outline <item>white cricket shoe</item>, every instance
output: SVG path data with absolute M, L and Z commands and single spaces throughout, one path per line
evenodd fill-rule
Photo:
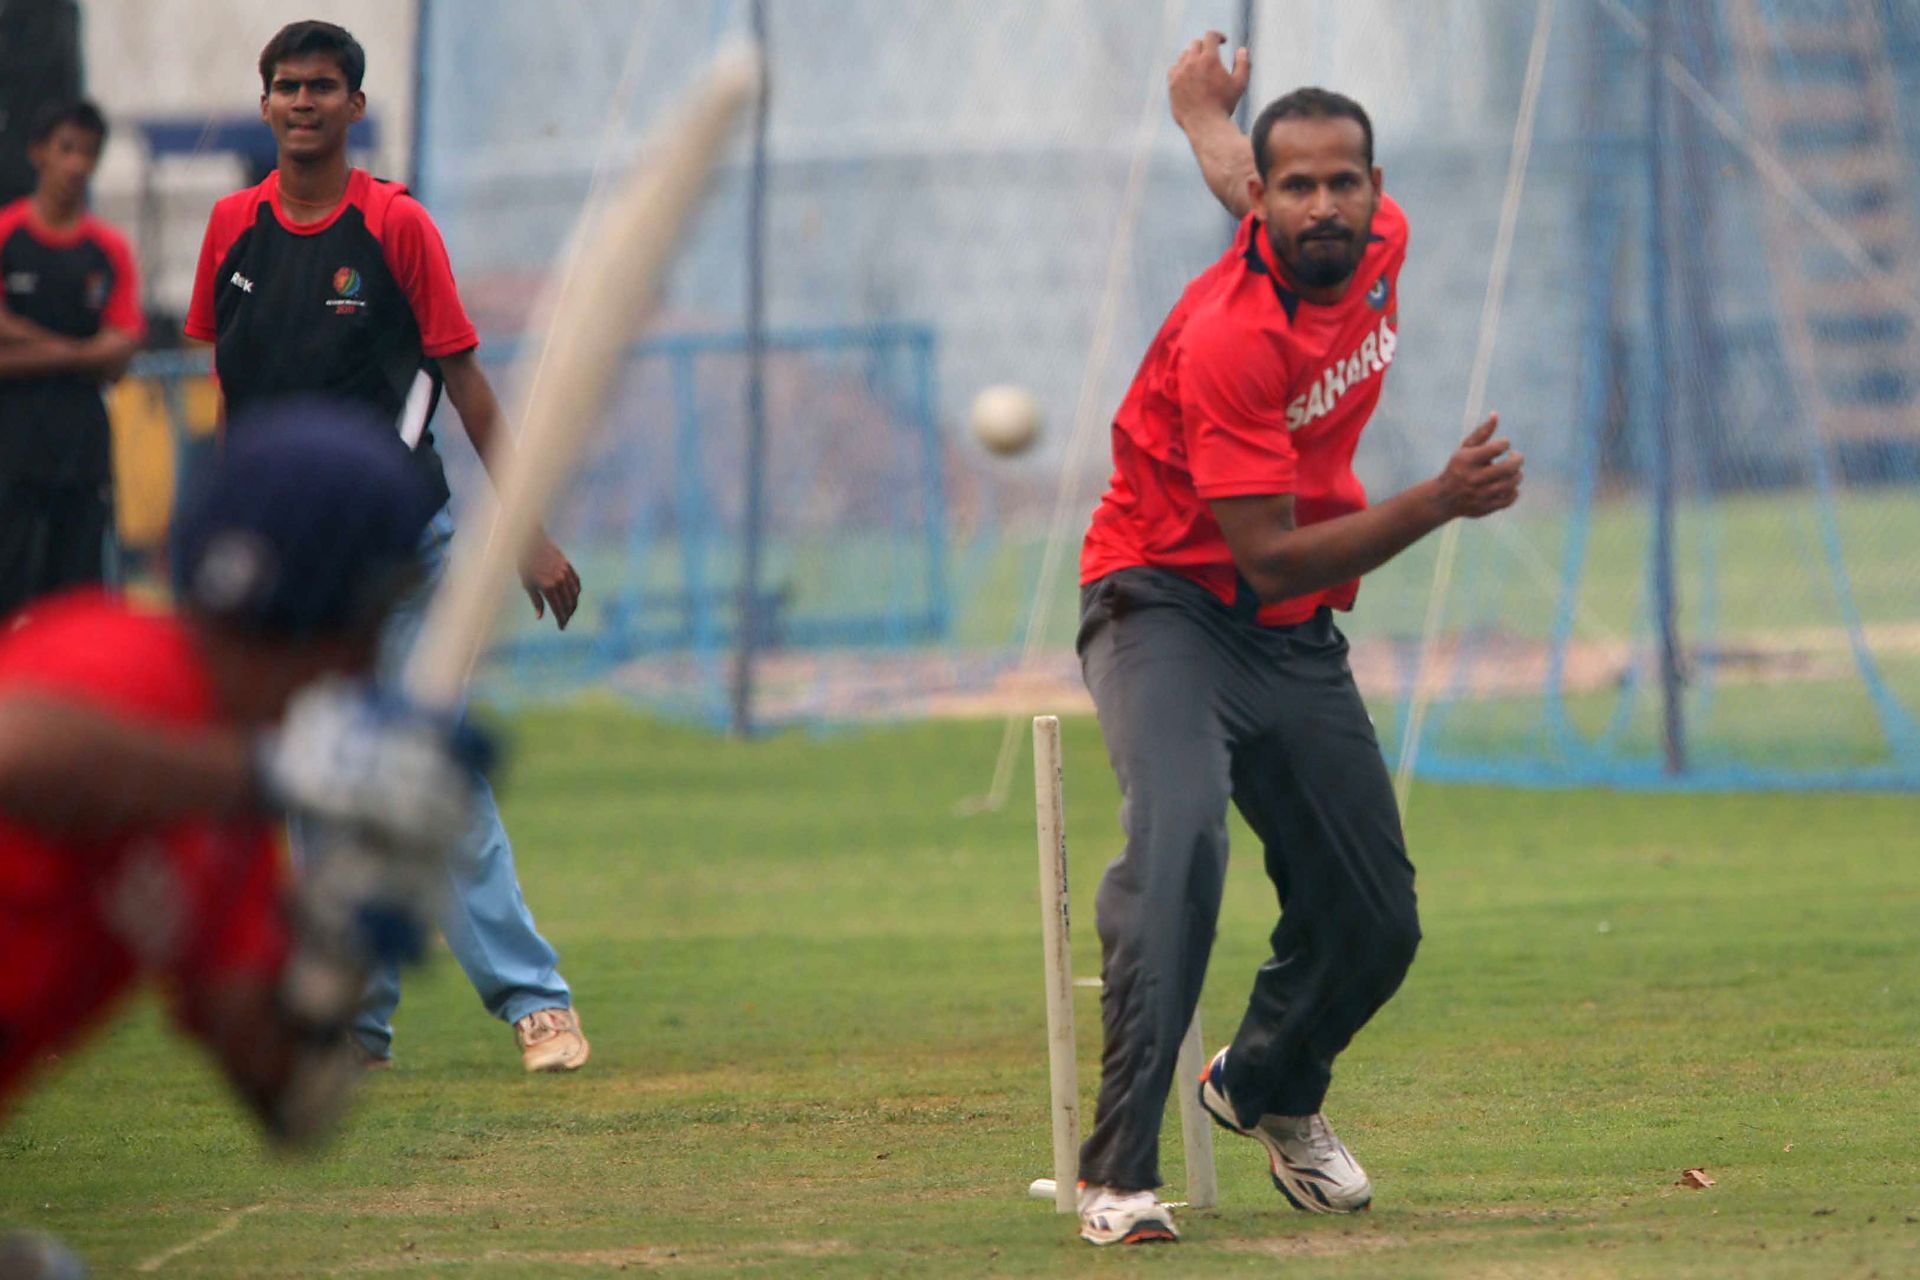
M 1083 1184 L 1078 1189 L 1078 1205 L 1081 1224 L 1080 1237 L 1095 1245 L 1175 1242 L 1179 1239 L 1169 1208 L 1160 1202 L 1152 1190 L 1126 1192 L 1098 1185 Z
M 1267 1150 L 1272 1182 L 1295 1208 L 1312 1213 L 1352 1213 L 1369 1207 L 1372 1187 L 1366 1174 L 1319 1112 L 1306 1116 L 1263 1115 L 1253 1128 L 1242 1128 L 1224 1087 L 1224 1067 L 1227 1049 L 1217 1052 L 1200 1078 L 1198 1091 L 1201 1105 L 1221 1128 L 1259 1141 Z

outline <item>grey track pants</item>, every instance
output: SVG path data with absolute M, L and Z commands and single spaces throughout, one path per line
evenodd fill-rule
M 1307 622 L 1279 629 L 1255 626 L 1249 609 L 1226 607 L 1202 587 L 1169 572 L 1125 569 L 1085 586 L 1078 651 L 1123 798 L 1124 851 L 1107 868 L 1097 893 L 1096 922 L 1102 945 L 1104 1052 L 1094 1127 L 1081 1152 L 1081 1178 L 1128 1190 L 1159 1186 L 1158 1139 L 1178 1048 L 1201 992 L 1218 917 L 1227 857 L 1227 805 L 1231 799 L 1264 845 L 1266 869 L 1283 909 L 1227 1062 L 1227 1091 L 1249 1126 L 1263 1113 L 1306 1115 L 1320 1110 L 1335 1057 L 1399 986 L 1419 941 L 1415 893 L 1390 780 L 1348 664 L 1346 642 L 1325 609 Z

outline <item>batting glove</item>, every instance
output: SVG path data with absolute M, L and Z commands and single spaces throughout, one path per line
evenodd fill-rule
M 270 807 L 320 820 L 376 843 L 445 854 L 468 828 L 478 774 L 490 761 L 491 747 L 482 735 L 451 717 L 421 709 L 395 695 L 347 680 L 328 680 L 311 686 L 296 696 L 278 730 L 261 738 L 255 757 L 257 789 Z

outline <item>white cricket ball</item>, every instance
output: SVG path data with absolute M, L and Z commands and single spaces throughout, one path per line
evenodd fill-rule
M 1042 413 L 1038 402 L 1030 392 L 1019 386 L 1000 384 L 986 387 L 975 396 L 969 412 L 970 427 L 977 440 L 990 452 L 1005 456 L 1021 453 L 1032 445 L 1039 435 L 1042 424 Z

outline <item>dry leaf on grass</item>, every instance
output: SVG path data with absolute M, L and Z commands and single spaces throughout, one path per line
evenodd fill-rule
M 1696 1189 L 1702 1189 L 1711 1187 L 1715 1185 L 1715 1180 L 1707 1174 L 1703 1168 L 1689 1168 L 1683 1172 L 1675 1185 Z

